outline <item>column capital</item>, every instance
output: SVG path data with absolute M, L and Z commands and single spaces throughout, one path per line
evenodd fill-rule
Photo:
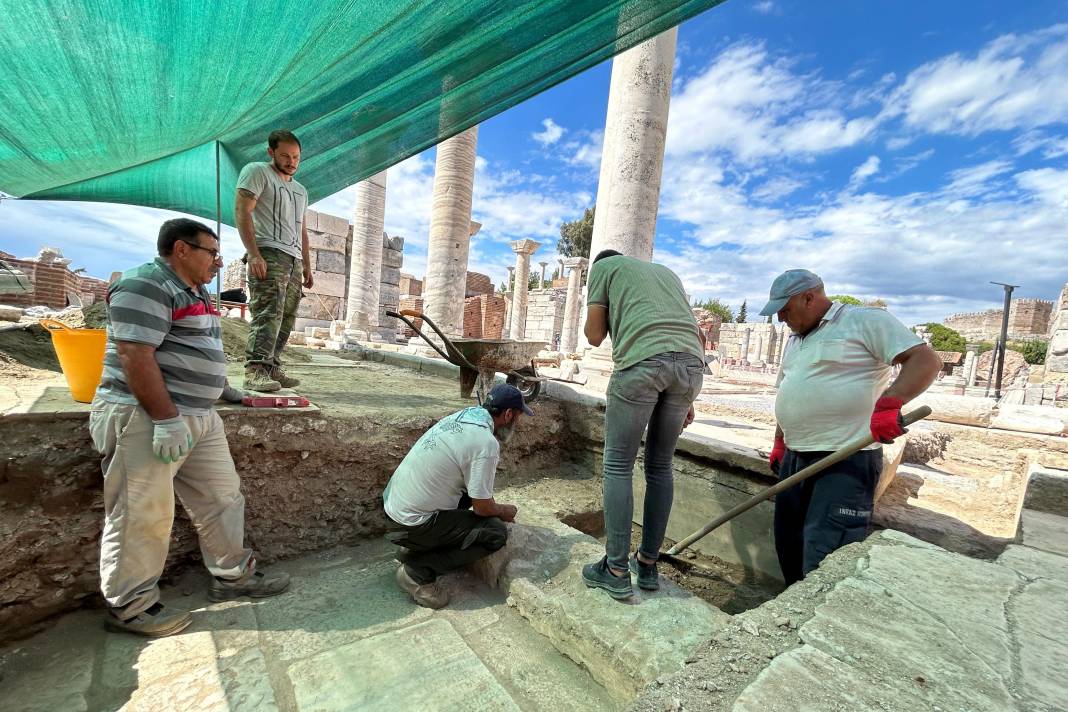
M 548 261 L 539 261 L 538 264 L 544 268 L 545 266 L 546 268 L 549 263 Z
M 520 254 L 532 255 L 541 245 L 541 244 L 533 240 L 527 239 L 511 242 L 511 248 L 515 253 Z
M 566 268 L 573 269 L 585 270 L 589 264 L 589 260 L 587 258 L 579 257 L 569 257 L 562 261 Z

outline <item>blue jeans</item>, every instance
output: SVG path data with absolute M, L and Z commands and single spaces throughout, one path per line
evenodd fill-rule
M 656 561 L 665 534 L 673 498 L 672 458 L 689 408 L 702 388 L 704 363 L 699 357 L 687 353 L 671 352 L 657 355 L 627 368 L 613 372 L 607 390 L 603 483 L 606 535 L 606 552 L 609 566 L 618 570 L 627 570 L 633 513 L 633 469 L 643 432 L 647 429 L 644 465 L 646 482 L 641 553 L 646 560 Z

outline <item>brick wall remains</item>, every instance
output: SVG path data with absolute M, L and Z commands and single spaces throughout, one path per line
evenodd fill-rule
M 491 294 L 495 291 L 492 282 L 488 275 L 472 272 L 467 272 L 466 283 L 466 296 L 469 297 L 482 294 Z
M 482 327 L 482 302 L 479 294 L 465 299 L 463 315 L 463 338 L 478 339 L 483 338 Z
M 36 258 L 17 258 L 4 253 L 2 258 L 27 276 L 34 286 L 34 292 L 11 295 L 0 295 L 0 303 L 23 307 L 41 305 L 54 309 L 61 309 L 69 305 L 68 293 L 76 295 L 84 306 L 105 299 L 108 281 L 75 273 L 69 269 L 70 260 L 63 257 L 59 249 L 44 247 Z
M 399 301 L 399 310 L 413 310 L 422 313 L 423 309 L 423 299 L 420 297 L 406 296 L 402 296 Z M 414 331 L 401 322 L 402 333 L 407 338 L 411 338 L 416 336 Z M 417 328 L 422 328 L 422 319 L 411 319 Z
M 402 272 L 399 284 L 401 296 L 421 296 L 422 292 L 422 281 L 417 279 L 413 276 Z

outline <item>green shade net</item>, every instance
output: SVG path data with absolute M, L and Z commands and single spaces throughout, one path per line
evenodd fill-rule
M 265 160 L 266 135 L 275 128 L 292 129 L 304 144 L 299 176 L 313 202 L 364 179 L 677 24 L 722 0 L 625 1 L 349 0 L 234 2 L 178 0 L 0 0 L 0 190 L 22 198 L 121 202 L 176 210 L 215 219 L 219 168 L 222 220 L 232 224 L 232 197 L 239 169 L 250 161 Z

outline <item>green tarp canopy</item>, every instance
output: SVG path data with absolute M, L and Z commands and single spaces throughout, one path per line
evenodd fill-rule
M 537 0 L 347 0 L 224 2 L 217 0 L 0 0 L 0 191 L 28 199 L 106 201 L 166 208 L 215 219 L 217 202 L 216 167 L 218 159 L 222 220 L 232 224 L 232 195 L 240 167 L 253 160 L 265 160 L 266 134 L 276 128 L 289 128 L 301 138 L 304 153 L 299 176 L 314 202 L 405 159 L 689 18 L 722 0 Z

